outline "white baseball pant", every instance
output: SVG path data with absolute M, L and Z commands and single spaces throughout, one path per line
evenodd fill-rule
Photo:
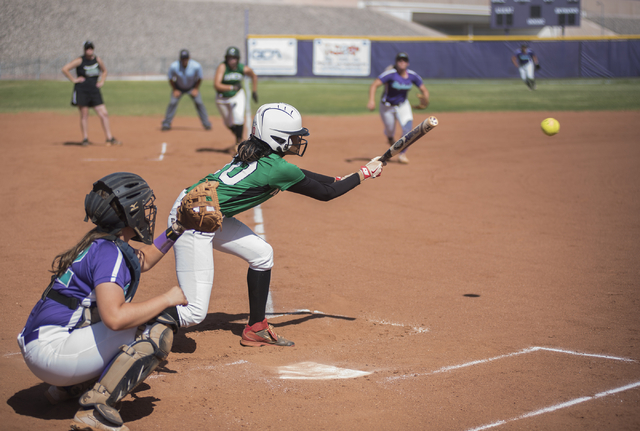
M 188 327 L 202 322 L 207 315 L 214 277 L 214 270 L 213 249 L 239 257 L 249 263 L 250 268 L 257 271 L 267 271 L 273 267 L 273 249 L 266 241 L 256 234 L 246 225 L 233 217 L 225 217 L 220 228 L 214 233 L 205 233 L 192 230 L 185 231 L 174 245 L 176 272 L 179 284 L 188 301 L 188 306 L 177 306 L 181 327 Z M 176 220 L 177 209 L 186 193 L 185 189 L 177 198 L 171 210 L 168 221 L 168 227 Z
M 521 79 L 526 83 L 528 79 L 529 80 L 534 80 L 534 63 L 531 61 L 529 61 L 523 65 L 519 66 L 519 71 Z
M 235 95 L 229 98 L 225 98 L 220 93 L 216 97 L 216 105 L 226 127 L 230 128 L 235 125 L 244 125 L 245 119 L 246 95 L 242 87 Z
M 381 101 L 379 109 L 381 118 L 384 125 L 384 135 L 389 138 L 394 138 L 395 133 L 396 121 L 400 124 L 402 131 L 402 136 L 412 130 L 413 116 L 411 106 L 408 100 L 406 98 L 403 102 L 396 106 L 388 105 Z
M 54 325 L 44 326 L 39 329 L 38 339 L 31 341 L 25 346 L 22 334 L 18 335 L 18 342 L 25 361 L 28 367 L 36 377 L 49 384 L 57 386 L 68 386 L 78 384 L 99 377 L 106 367 L 119 351 L 123 344 L 128 345 L 135 341 L 137 327 L 120 331 L 113 331 L 107 328 L 102 321 L 92 325 L 69 332 L 67 328 Z

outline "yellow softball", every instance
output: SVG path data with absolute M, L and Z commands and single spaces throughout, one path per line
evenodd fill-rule
M 552 136 L 558 133 L 560 129 L 560 125 L 558 121 L 556 119 L 552 118 L 548 118 L 544 120 L 543 120 L 541 124 L 541 127 L 544 133 L 549 136 Z

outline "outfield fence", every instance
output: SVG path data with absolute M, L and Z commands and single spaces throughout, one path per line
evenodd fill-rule
M 381 38 L 321 36 L 263 36 L 248 35 L 247 44 L 248 64 L 254 68 L 260 76 L 275 78 L 282 76 L 304 78 L 320 77 L 325 78 L 374 78 L 392 63 L 396 54 L 401 51 L 408 52 L 410 59 L 410 67 L 425 79 L 454 79 L 458 78 L 491 79 L 518 78 L 518 71 L 511 62 L 511 57 L 516 49 L 524 43 L 534 50 L 543 68 L 535 73 L 537 78 L 619 78 L 640 76 L 640 36 L 620 36 L 581 38 L 494 37 L 490 36 L 436 38 L 414 37 Z M 101 55 L 111 79 L 165 80 L 169 66 L 175 58 L 146 56 L 124 57 Z M 60 70 L 71 58 L 33 58 L 10 62 L 0 60 L 0 79 L 36 80 L 41 79 L 65 79 Z M 289 60 L 293 62 L 285 75 L 274 72 L 261 73 L 260 64 L 257 57 L 268 51 L 274 56 L 287 57 L 279 52 L 283 39 L 294 41 L 293 54 L 289 53 Z M 363 45 L 370 51 L 361 61 L 362 65 L 354 75 L 347 67 L 342 75 L 339 68 L 348 63 Z M 196 59 L 202 64 L 205 78 L 212 79 L 222 58 L 203 61 Z M 334 41 L 335 49 L 331 53 L 322 54 L 315 45 L 320 42 Z M 251 41 L 260 41 L 261 51 L 251 48 Z M 337 68 L 331 71 L 325 66 L 333 61 Z M 273 48 L 265 48 L 265 42 L 267 47 L 272 40 Z M 324 68 L 318 68 L 319 61 L 324 63 Z

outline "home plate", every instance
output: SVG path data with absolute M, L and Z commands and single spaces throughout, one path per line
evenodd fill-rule
M 340 379 L 355 378 L 371 374 L 373 373 L 363 371 L 340 368 L 333 366 L 320 364 L 312 362 L 303 362 L 287 366 L 278 367 L 279 374 L 281 379 L 298 379 L 317 380 Z

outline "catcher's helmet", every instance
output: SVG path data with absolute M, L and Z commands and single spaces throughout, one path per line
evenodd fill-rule
M 152 243 L 155 224 L 155 218 L 157 209 L 154 203 L 155 197 L 153 192 L 144 179 L 134 173 L 118 172 L 106 176 L 93 184 L 93 189 L 85 198 L 85 210 L 86 214 L 85 221 L 90 220 L 102 230 L 111 234 L 115 234 L 125 227 L 131 227 L 137 235 L 131 239 L 148 244 Z
M 233 47 L 229 47 L 226 52 L 225 55 L 226 58 L 232 57 L 233 58 L 240 58 L 240 52 L 238 48 L 231 46 Z
M 270 103 L 260 107 L 256 113 L 252 127 L 252 136 L 265 143 L 276 152 L 280 153 L 284 153 L 291 149 L 293 152 L 293 147 L 297 147 L 295 154 L 302 156 L 306 150 L 307 141 L 301 138 L 292 142 L 291 137 L 296 136 L 300 137 L 309 135 L 308 129 L 302 127 L 302 119 L 300 114 L 297 109 L 290 105 L 283 103 Z

